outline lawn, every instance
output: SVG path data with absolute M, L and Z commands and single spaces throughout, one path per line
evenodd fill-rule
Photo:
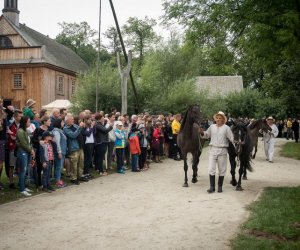
M 232 240 L 231 245 L 233 250 L 238 250 L 242 249 L 249 250 L 280 250 L 296 250 L 300 249 L 300 186 L 296 187 L 266 188 L 258 201 L 249 206 L 251 213 L 249 218 L 240 228 L 240 232 L 234 240 Z
M 280 155 L 286 157 L 292 158 L 300 160 L 300 143 L 290 142 L 286 142 L 288 143 L 284 144 L 280 152 Z

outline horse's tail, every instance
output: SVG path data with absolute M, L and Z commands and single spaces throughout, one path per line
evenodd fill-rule
M 246 169 L 250 171 L 251 173 L 253 170 L 253 169 L 251 165 L 252 159 L 251 160 L 252 151 L 253 147 L 251 143 L 251 138 L 249 134 L 248 134 L 246 138 L 246 143 L 247 147 L 245 149 L 245 165 Z
M 246 169 L 249 170 L 250 172 L 253 172 L 253 169 L 251 165 L 251 159 L 249 161 L 247 161 L 247 163 L 246 163 Z M 250 155 L 249 155 L 250 156 Z M 250 158 L 250 157 L 249 158 Z

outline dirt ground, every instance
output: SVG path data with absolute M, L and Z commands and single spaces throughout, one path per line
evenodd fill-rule
M 206 190 L 209 186 L 207 170 L 208 160 L 208 149 L 206 148 L 201 156 L 199 168 L 199 180 L 197 184 L 191 184 L 191 178 L 192 172 L 189 168 L 189 188 L 182 188 L 184 175 L 183 168 L 183 163 L 167 159 L 161 164 L 152 164 L 149 171 L 138 173 L 129 172 L 124 175 L 115 174 L 99 178 L 79 186 L 71 186 L 51 194 L 45 194 L 21 200 L 0 206 L 0 249 L 99 249 L 212 249 L 216 250 L 230 249 L 229 241 L 237 234 L 239 224 L 246 219 L 248 214 L 246 206 L 256 199 L 263 187 L 272 186 L 294 186 L 300 184 L 300 172 L 299 161 L 280 157 L 278 151 L 281 145 L 285 143 L 285 139 L 277 139 L 276 144 L 276 152 L 273 164 L 265 161 L 262 142 L 260 140 L 257 158 L 253 162 L 254 172 L 248 174 L 249 180 L 242 183 L 244 191 L 238 192 L 229 184 L 230 174 L 228 166 L 223 193 L 208 194 Z

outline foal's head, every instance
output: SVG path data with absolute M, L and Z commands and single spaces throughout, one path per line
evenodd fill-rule
M 234 121 L 232 126 L 231 128 L 234 138 L 235 150 L 237 155 L 239 155 L 241 153 L 242 147 L 245 143 L 246 138 L 247 134 L 247 124 L 246 124 L 241 120 L 238 120 Z
M 192 121 L 192 122 L 197 124 L 200 125 L 201 121 L 201 114 L 199 105 L 195 104 L 197 105 L 190 105 L 188 109 L 188 113 L 189 117 Z

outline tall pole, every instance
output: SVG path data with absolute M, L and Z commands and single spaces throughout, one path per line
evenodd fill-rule
M 110 4 L 113 14 L 116 26 L 120 41 L 122 49 L 126 62 L 127 64 L 128 62 L 128 58 L 124 44 L 120 29 L 117 18 L 116 14 L 112 0 L 109 0 Z M 134 94 L 136 103 L 135 112 L 138 113 L 139 104 L 137 92 L 135 87 L 133 78 L 131 70 L 129 74 L 131 82 Z
M 98 42 L 97 60 L 96 68 L 97 66 L 96 73 L 96 106 L 96 112 L 98 112 L 98 97 L 100 80 L 100 55 L 101 37 L 101 15 L 102 5 L 102 1 L 100 0 L 99 5 L 99 25 Z

